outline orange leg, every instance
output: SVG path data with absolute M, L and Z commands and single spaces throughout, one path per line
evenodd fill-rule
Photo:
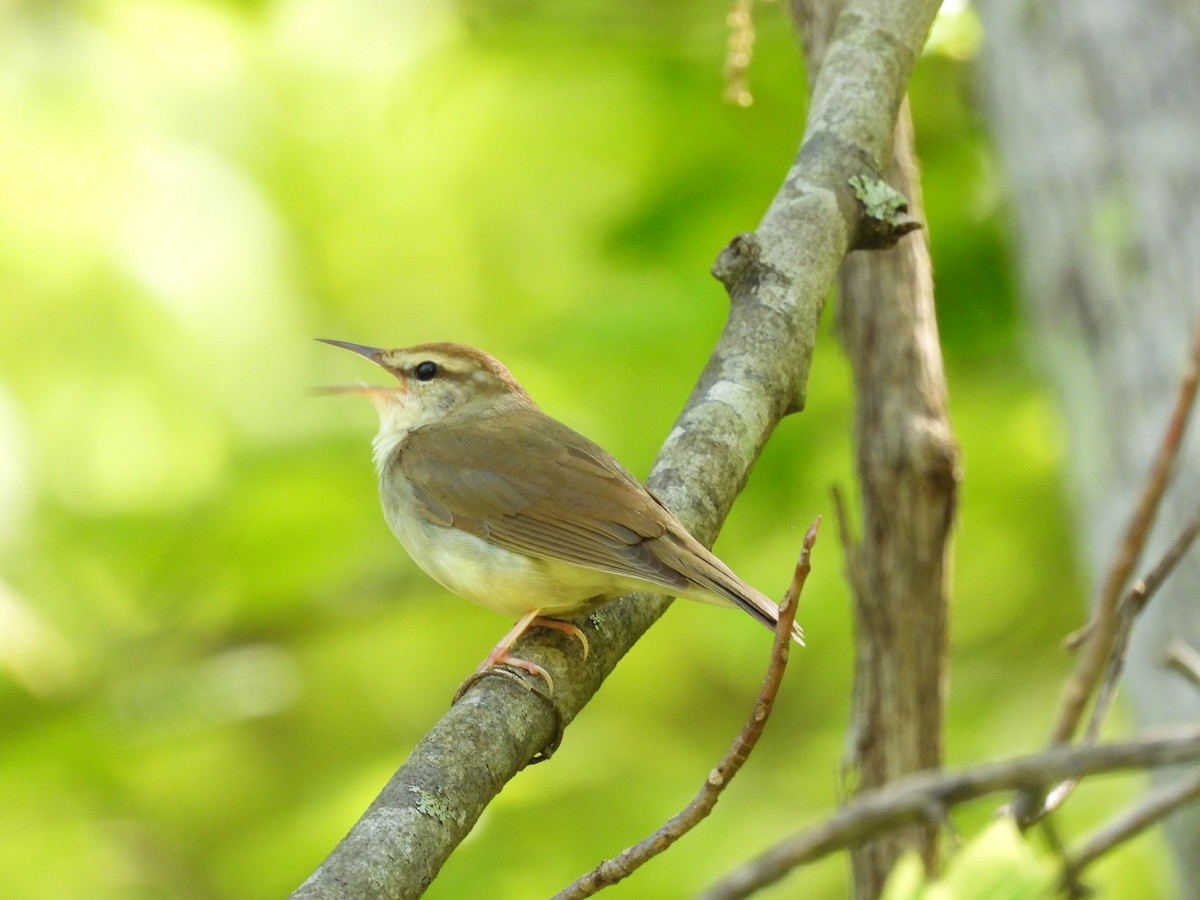
M 585 661 L 589 657 L 590 647 L 586 634 L 574 625 L 564 621 L 537 616 L 529 624 L 556 630 L 568 635 L 576 637 L 581 643 L 583 650 L 583 657 Z
M 551 692 L 554 687 L 552 678 L 544 668 L 530 661 L 509 655 L 511 647 L 527 629 L 535 625 L 554 629 L 576 637 L 582 642 L 585 660 L 590 650 L 586 635 L 578 628 L 566 622 L 542 617 L 538 608 L 533 608 L 520 618 L 513 627 L 493 649 L 477 669 L 477 673 L 496 665 L 509 665 L 520 668 L 545 679 Z

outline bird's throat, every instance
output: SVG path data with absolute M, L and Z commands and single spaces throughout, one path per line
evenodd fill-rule
M 404 441 L 408 434 L 408 429 L 398 430 L 388 428 L 381 422 L 381 428 L 378 434 L 372 439 L 372 456 L 377 474 L 382 475 L 388 460 Z

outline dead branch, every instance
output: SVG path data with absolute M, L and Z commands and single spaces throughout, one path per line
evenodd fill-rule
M 1091 622 L 1079 633 L 1084 645 L 1065 689 L 1058 721 L 1050 740 L 1051 745 L 1066 743 L 1073 737 L 1088 700 L 1100 685 L 1106 670 L 1119 674 L 1127 641 L 1121 638 L 1121 612 L 1119 608 L 1123 590 L 1143 551 L 1182 442 L 1200 384 L 1200 324 L 1199 320 L 1193 336 L 1191 353 L 1177 392 L 1176 402 L 1138 504 L 1127 525 L 1124 537 L 1105 578 Z M 1013 802 L 1012 809 L 1022 827 L 1028 827 L 1062 803 L 1070 793 L 1072 786 L 1065 784 L 1055 788 L 1049 798 L 1044 792 L 1026 791 Z M 1111 687 L 1116 681 L 1109 681 L 1110 696 L 1099 697 L 1086 740 L 1093 741 L 1111 701 Z M 1135 614 L 1128 619 L 1130 629 Z
M 1200 653 L 1183 641 L 1177 639 L 1168 646 L 1165 656 L 1164 663 L 1181 674 L 1198 687 L 1200 687 Z
M 1119 621 L 1111 657 L 1085 732 L 1085 741 L 1092 742 L 1098 739 L 1099 732 L 1115 698 L 1116 686 L 1124 669 L 1130 635 L 1135 621 L 1190 548 L 1200 533 L 1200 507 L 1184 526 L 1158 562 L 1144 578 L 1138 580 L 1126 594 L 1119 605 Z
M 1065 691 L 1059 718 L 1052 737 L 1052 743 L 1063 743 L 1073 736 L 1088 699 L 1095 689 L 1110 654 L 1117 627 L 1117 605 L 1123 590 L 1143 550 L 1181 444 L 1194 403 L 1200 376 L 1200 324 L 1198 322 L 1187 367 L 1181 380 L 1174 409 L 1150 472 L 1141 498 L 1128 523 L 1123 540 L 1105 578 L 1086 637 L 1087 642 Z
M 745 896 L 784 877 L 792 869 L 873 836 L 993 792 L 1030 787 L 1116 770 L 1153 768 L 1200 760 L 1200 724 L 1188 728 L 1164 731 L 1132 741 L 1086 746 L 1055 746 L 1037 754 L 982 765 L 957 772 L 918 773 L 896 781 L 883 788 L 862 794 L 821 824 L 781 841 L 719 882 L 701 895 L 704 900 L 729 900 Z
M 769 666 L 753 710 L 745 725 L 717 766 L 713 768 L 700 790 L 688 806 L 643 840 L 600 864 L 555 895 L 553 900 L 576 900 L 594 895 L 598 891 L 623 879 L 667 849 L 709 815 L 724 790 L 748 758 L 766 726 L 787 664 L 791 643 L 791 629 L 800 596 L 810 570 L 810 556 L 821 520 L 819 516 L 807 531 L 790 586 L 782 602 Z
M 1105 854 L 1163 819 L 1175 810 L 1200 797 L 1200 768 L 1182 778 L 1157 788 L 1128 810 L 1115 818 L 1081 841 L 1066 854 L 1062 882 L 1068 884 L 1076 881 L 1086 867 Z

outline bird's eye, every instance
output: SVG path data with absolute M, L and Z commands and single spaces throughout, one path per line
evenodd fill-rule
M 418 364 L 413 371 L 415 376 L 418 380 L 423 382 L 432 380 L 438 374 L 439 370 L 438 364 L 429 359 Z

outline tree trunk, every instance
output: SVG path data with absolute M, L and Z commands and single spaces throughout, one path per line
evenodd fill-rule
M 1031 4 L 986 0 L 978 4 L 987 36 L 981 68 L 986 110 L 1012 191 L 1012 211 L 1023 286 L 1040 350 L 1061 395 L 1070 434 L 1070 470 L 1077 501 L 1079 540 L 1094 580 L 1103 576 L 1163 432 L 1187 356 L 1200 296 L 1200 21 L 1195 5 L 1159 0 L 1080 0 Z M 1200 561 L 1192 555 L 1152 602 L 1133 631 L 1126 686 L 1136 720 L 1143 727 L 1200 719 L 1200 692 L 1161 664 L 1168 646 L 1175 638 L 1200 646 Z M 1148 568 L 1191 512 L 1200 496 L 1200 444 L 1193 440 L 1184 445 L 1174 485 L 1169 489 L 1142 563 Z M 1184 896 L 1200 896 L 1200 809 L 1169 819 L 1168 832 L 1179 862 Z
M 839 321 L 844 344 L 853 368 L 856 401 L 855 446 L 861 495 L 862 537 L 848 549 L 848 567 L 855 600 L 856 662 L 849 764 L 861 790 L 876 788 L 910 773 L 941 767 L 945 686 L 948 657 L 949 555 L 960 473 L 959 454 L 946 409 L 946 388 L 934 311 L 932 273 L 925 231 L 906 237 L 897 247 L 882 253 L 854 253 L 845 260 L 840 278 Z M 852 851 L 855 891 L 858 898 L 878 897 L 895 862 L 904 852 L 919 852 L 931 875 L 936 869 L 938 823 L 907 827 L 863 844 Z M 911 118 L 906 103 L 901 112 L 889 181 L 910 199 L 910 211 L 920 219 L 922 210 L 919 176 L 913 151 Z
M 862 539 L 853 539 L 849 523 L 844 523 L 848 571 L 855 602 L 855 673 L 851 731 L 843 767 L 857 790 L 874 789 L 909 773 L 941 767 L 947 661 L 949 550 L 960 474 L 959 454 L 946 410 L 946 388 L 936 322 L 927 233 L 908 235 L 890 251 L 859 251 L 848 256 L 840 271 L 838 319 L 843 342 L 853 370 L 856 402 L 855 447 L 861 497 Z M 878 897 L 894 864 L 904 852 L 918 852 L 932 875 L 936 866 L 938 828 L 934 824 L 910 826 L 861 843 L 851 853 L 856 898 Z M 837 0 L 794 0 L 792 10 L 802 35 L 811 81 L 820 68 L 842 4 Z M 910 215 L 923 219 L 923 205 L 908 102 L 901 107 L 887 181 L 908 199 Z

